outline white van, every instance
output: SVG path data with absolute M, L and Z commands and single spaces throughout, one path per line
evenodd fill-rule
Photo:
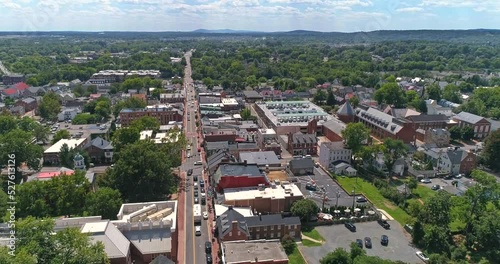
M 195 235 L 197 236 L 201 236 L 201 226 L 195 226 Z
M 197 166 L 202 165 L 202 162 L 201 161 L 197 161 L 193 163 L 195 164 L 193 165 Z

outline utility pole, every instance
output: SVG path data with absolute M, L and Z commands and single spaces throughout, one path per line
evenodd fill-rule
M 352 207 L 354 211 L 355 203 L 355 189 L 352 190 L 353 202 L 353 204 Z
M 338 200 L 340 196 L 340 192 L 341 191 L 337 190 L 336 197 L 336 204 L 335 209 L 339 208 L 338 207 Z

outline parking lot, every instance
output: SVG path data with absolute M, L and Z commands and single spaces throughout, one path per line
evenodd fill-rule
M 338 205 L 351 207 L 353 204 L 353 196 L 347 193 L 328 175 L 320 168 L 314 168 L 314 175 L 307 176 L 303 176 L 295 177 L 300 186 L 302 193 L 307 197 L 313 199 L 320 207 L 322 204 L 322 198 L 325 194 L 328 198 L 324 206 L 328 208 L 337 204 L 337 195 L 338 197 Z M 318 188 L 316 192 L 315 191 L 307 190 L 305 187 L 307 183 L 312 183 L 314 182 Z M 354 201 L 355 205 L 359 205 L 358 204 L 355 199 Z M 361 205 L 365 205 L 368 203 L 358 203 Z
M 476 182 L 472 179 L 464 177 L 458 178 L 460 179 L 455 178 L 451 179 L 437 178 L 430 179 L 432 183 L 419 183 L 419 184 L 427 187 L 430 188 L 435 185 L 440 185 L 441 189 L 446 191 L 452 194 L 459 195 L 463 195 L 467 189 L 476 184 Z M 457 181 L 457 186 L 455 186 L 451 183 L 454 181 Z
M 299 248 L 309 264 L 320 263 L 320 259 L 340 246 L 348 251 L 350 250 L 350 244 L 358 239 L 364 240 L 365 237 L 370 237 L 372 241 L 372 249 L 365 249 L 368 256 L 377 256 L 384 259 L 399 260 L 408 263 L 424 263 L 414 254 L 419 250 L 415 248 L 410 244 L 409 237 L 404 232 L 403 228 L 396 221 L 387 221 L 391 224 L 391 229 L 387 230 L 383 228 L 376 222 L 356 223 L 357 232 L 350 232 L 344 225 L 322 226 L 316 227 L 316 230 L 324 237 L 326 241 L 322 246 L 314 247 L 307 247 L 300 245 Z M 382 235 L 388 235 L 389 241 L 388 246 L 382 246 L 380 240 Z

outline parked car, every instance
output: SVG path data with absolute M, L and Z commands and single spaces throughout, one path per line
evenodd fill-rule
M 416 252 L 417 257 L 418 257 L 425 262 L 428 262 L 429 260 L 429 259 L 423 252 L 419 251 Z
M 382 235 L 381 238 L 381 244 L 387 246 L 389 242 L 388 236 L 386 235 Z
M 358 247 L 363 248 L 363 241 L 360 239 L 356 239 L 356 243 Z
M 196 197 L 194 200 L 195 205 L 196 204 L 199 204 L 199 199 Z
M 197 236 L 201 236 L 201 226 L 195 226 L 195 235 Z
M 463 177 L 463 175 L 462 174 L 458 174 L 454 176 L 454 178 L 459 179 Z
M 439 185 L 433 185 L 431 188 L 431 189 L 437 191 L 435 190 L 440 190 L 441 188 L 441 186 Z
M 198 192 L 194 192 L 194 197 L 198 197 Z
M 354 224 L 349 222 L 346 222 L 345 225 L 345 227 L 351 231 L 352 232 L 356 232 L 356 228 Z
M 198 181 L 198 176 L 195 175 L 193 178 L 194 183 L 195 182 Z
M 315 191 L 317 191 L 317 187 L 316 186 L 309 183 L 307 184 L 306 185 L 306 190 Z
M 379 219 L 378 222 L 382 227 L 386 229 L 390 229 L 390 224 L 385 220 Z
M 367 202 L 367 199 L 366 198 L 362 196 L 358 196 L 357 198 L 356 196 L 356 202 L 360 203 Z
M 446 180 L 450 180 L 453 179 L 453 176 L 451 175 L 449 175 L 443 178 Z
M 365 247 L 368 248 L 372 248 L 372 245 L 371 238 L 367 237 L 366 236 L 364 240 L 365 242 Z
M 203 212 L 203 219 L 207 220 L 208 218 L 208 214 L 205 210 L 205 212 Z
M 212 252 L 212 247 L 210 241 L 206 241 L 205 244 L 205 250 L 206 254 L 211 254 Z
M 190 176 L 193 174 L 193 169 L 189 169 L 187 172 L 187 175 Z
M 424 178 L 426 179 L 422 179 L 421 182 L 426 184 L 431 183 L 433 182 L 428 178 Z
M 212 264 L 212 258 L 211 254 L 206 254 L 206 260 L 207 264 Z

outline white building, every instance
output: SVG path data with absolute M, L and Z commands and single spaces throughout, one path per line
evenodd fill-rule
M 352 151 L 349 149 L 345 149 L 343 142 L 324 142 L 320 145 L 319 162 L 324 168 L 329 168 L 334 167 L 333 163 L 340 161 L 348 163 L 352 162 L 351 161 Z
M 439 105 L 436 100 L 435 100 L 430 99 L 426 100 L 427 111 L 427 115 L 440 115 L 438 114 L 444 115 L 449 117 L 453 115 L 452 108 Z
M 58 121 L 73 120 L 74 117 L 79 113 L 81 113 L 81 110 L 78 108 L 65 108 L 67 109 L 63 109 L 58 115 Z

